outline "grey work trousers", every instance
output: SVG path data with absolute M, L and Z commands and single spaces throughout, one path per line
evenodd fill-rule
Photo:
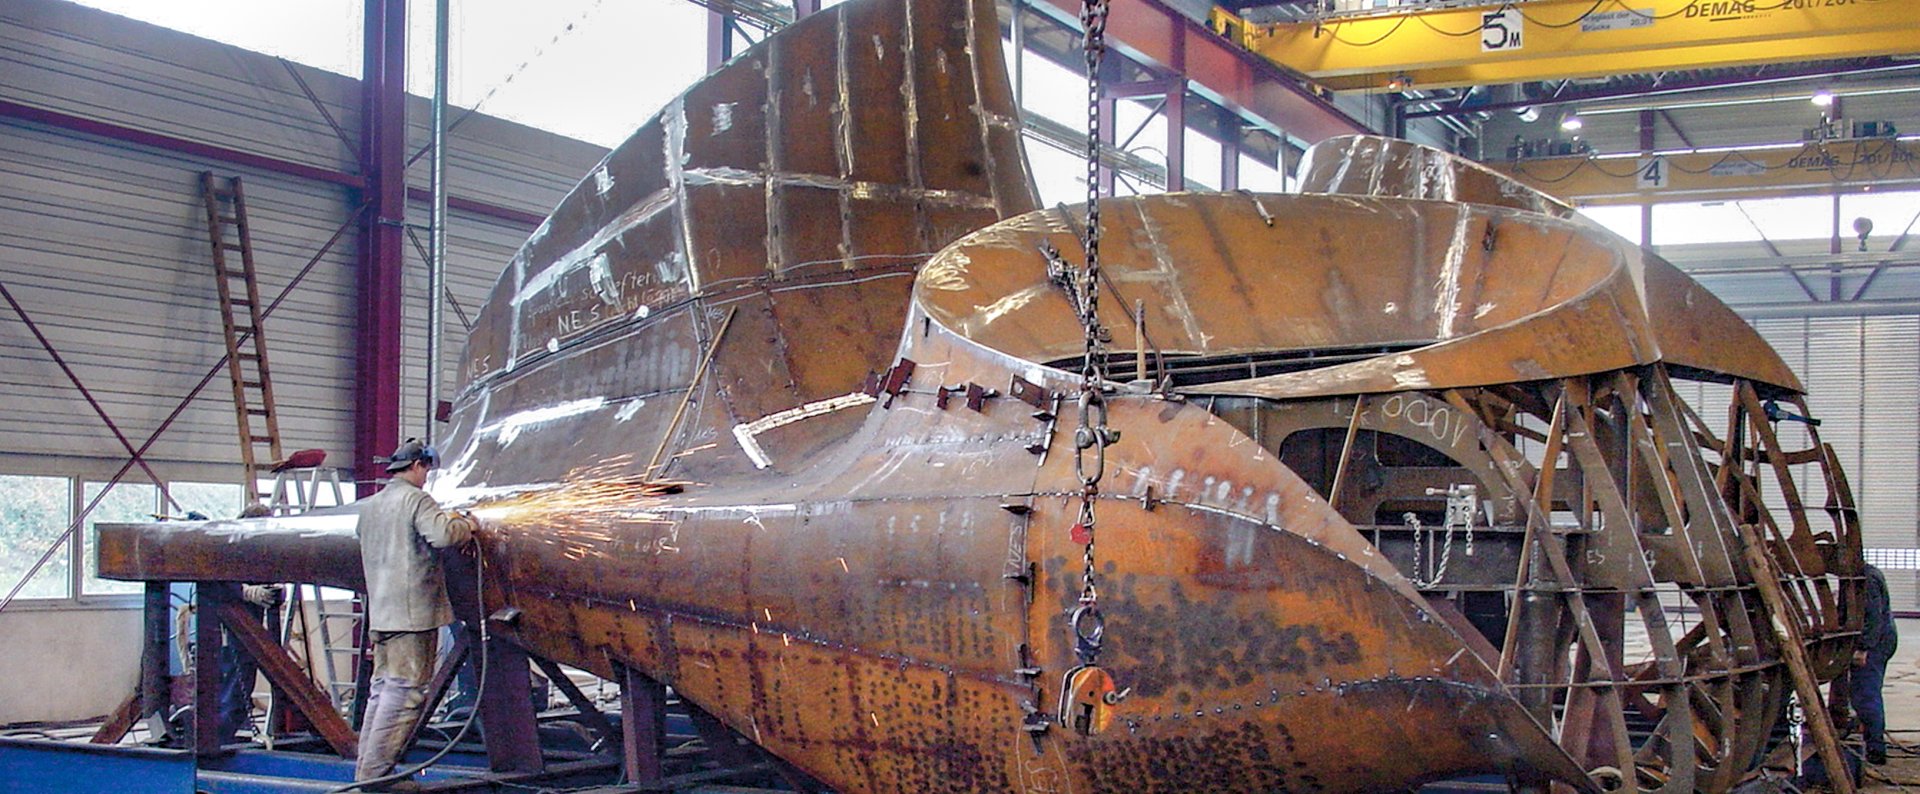
M 435 666 L 438 629 L 410 632 L 374 632 L 373 667 L 367 703 L 359 736 L 355 780 L 363 781 L 387 775 L 399 760 L 416 725 L 422 717 Z

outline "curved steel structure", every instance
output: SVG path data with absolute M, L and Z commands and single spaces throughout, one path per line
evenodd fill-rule
M 614 152 L 566 198 L 505 271 L 473 332 L 437 495 L 482 517 L 488 607 L 520 610 L 509 638 L 537 654 L 611 676 L 617 664 L 656 678 L 768 751 L 838 791 L 1381 791 L 1469 774 L 1500 773 L 1522 790 L 1727 791 L 1759 763 L 1792 688 L 1781 627 L 1806 641 L 1814 676 L 1839 672 L 1858 627 L 1859 530 L 1843 475 L 1811 426 L 1775 424 L 1771 400 L 1806 410 L 1793 374 L 1733 312 L 1669 265 L 1571 214 L 1565 205 L 1449 155 L 1382 138 L 1335 139 L 1309 154 L 1302 195 L 1178 194 L 1103 202 L 1104 322 L 1116 337 L 1099 554 L 1107 672 L 1129 696 L 1088 705 L 1090 730 L 1061 724 L 1063 677 L 1077 664 L 1067 616 L 1079 594 L 1071 420 L 1061 416 L 1083 330 L 1049 273 L 1048 247 L 1076 256 L 1079 209 L 1036 210 L 989 1 L 857 0 L 805 18 L 705 79 Z M 102 573 L 147 580 L 354 580 L 348 517 L 103 529 Z

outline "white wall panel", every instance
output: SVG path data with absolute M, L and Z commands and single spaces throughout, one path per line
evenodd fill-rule
M 347 218 L 356 192 L 342 185 L 240 168 L 26 122 L 0 120 L 0 277 L 137 445 L 224 353 L 198 183 L 201 170 L 243 176 L 263 295 L 277 294 Z M 354 158 L 277 59 L 55 0 L 25 0 L 0 6 L 0 99 L 336 171 L 354 171 Z M 351 455 L 357 230 L 349 229 L 265 325 L 286 448 L 326 448 L 340 464 Z M 540 216 L 545 214 L 606 152 L 599 147 L 477 114 L 458 126 L 449 144 L 449 183 L 455 195 Z M 17 320 L 0 316 L 0 391 L 11 405 L 0 416 L 0 454 L 44 455 L 76 461 L 123 458 L 121 448 Z M 471 317 L 528 229 L 519 223 L 455 211 L 449 223 L 449 287 Z M 239 454 L 229 388 L 224 370 L 148 454 L 155 461 L 233 463 Z M 406 427 L 413 431 L 423 413 L 425 266 L 407 246 Z M 358 82 L 338 75 L 295 66 L 350 136 L 358 132 Z M 427 101 L 409 98 L 410 154 L 426 143 Z M 456 314 L 447 313 L 448 396 L 465 334 Z M 426 187 L 429 157 L 411 167 L 411 184 Z M 407 210 L 409 224 L 426 224 L 426 204 L 414 201 Z
M 1920 315 L 1859 317 L 1763 319 L 1752 324 L 1804 381 L 1811 413 L 1823 423 L 1817 430 L 1822 442 L 1833 446 L 1847 474 L 1861 518 L 1865 545 L 1871 550 L 1920 550 L 1920 402 Z M 1897 609 L 1920 610 L 1920 571 L 1907 566 L 1920 554 L 1887 555 L 1907 562 L 1884 565 Z M 1681 391 L 1721 433 L 1728 389 L 1712 384 L 1686 384 Z M 1794 467 L 1806 505 L 1824 506 L 1827 491 L 1813 466 Z M 1805 448 L 1811 441 L 1804 424 L 1783 421 L 1775 426 L 1787 449 Z M 1777 517 L 1784 519 L 1779 492 L 1771 480 L 1763 478 L 1763 490 Z M 1816 509 L 1808 514 L 1816 529 L 1824 525 L 1825 516 Z

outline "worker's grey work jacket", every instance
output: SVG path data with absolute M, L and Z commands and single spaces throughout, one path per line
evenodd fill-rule
M 357 530 L 367 588 L 369 627 L 375 631 L 401 632 L 435 629 L 453 621 L 452 613 L 446 592 L 444 571 L 433 549 L 460 545 L 472 537 L 471 521 L 442 510 L 431 496 L 408 482 L 394 478 L 385 489 L 360 502 Z

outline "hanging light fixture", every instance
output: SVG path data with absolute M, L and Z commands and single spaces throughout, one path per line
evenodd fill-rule
M 1822 89 L 1813 93 L 1810 99 L 1813 105 L 1823 108 L 1830 108 L 1834 103 L 1836 99 L 1835 95 L 1831 90 Z
M 1576 111 L 1570 110 L 1561 118 L 1560 125 L 1561 129 L 1570 132 L 1577 132 L 1581 130 L 1584 125 L 1583 121 Z

